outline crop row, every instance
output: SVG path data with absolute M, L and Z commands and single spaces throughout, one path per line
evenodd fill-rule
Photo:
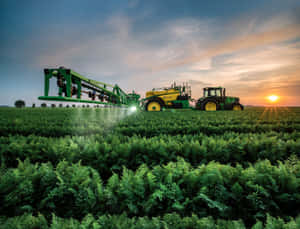
M 271 131 L 292 133 L 294 131 L 300 131 L 300 124 L 284 124 L 280 123 L 274 124 L 263 124 L 259 123 L 253 124 L 228 124 L 224 125 L 208 124 L 203 123 L 199 124 L 185 123 L 183 124 L 174 122 L 173 124 L 161 123 L 157 123 L 153 124 L 145 122 L 138 125 L 117 123 L 115 122 L 105 122 L 100 124 L 97 122 L 88 122 L 75 125 L 71 125 L 68 123 L 55 122 L 57 123 L 46 122 L 40 123 L 41 122 L 31 123 L 17 123 L 20 121 L 16 121 L 12 122 L 6 122 L 1 124 L 0 129 L 0 136 L 16 135 L 17 134 L 27 136 L 33 134 L 48 137 L 62 137 L 68 135 L 75 135 L 79 136 L 100 133 L 104 134 L 112 132 L 116 134 L 120 134 L 128 136 L 138 135 L 148 137 L 156 136 L 162 134 L 177 135 L 182 134 L 196 134 L 203 133 L 209 135 L 217 134 L 221 135 L 225 132 L 250 133 L 263 133 Z
M 176 136 L 162 135 L 146 139 L 136 136 L 133 137 L 109 135 L 105 136 L 99 135 L 93 135 L 88 137 L 84 137 L 48 138 L 31 135 L 27 137 L 21 136 L 0 137 L 0 162 L 4 164 L 8 167 L 16 167 L 18 163 L 16 159 L 24 160 L 27 158 L 32 162 L 50 162 L 56 166 L 61 160 L 65 160 L 74 163 L 81 161 L 82 164 L 90 166 L 97 170 L 101 175 L 102 179 L 106 179 L 112 175 L 112 172 L 120 173 L 123 166 L 133 170 L 137 169 L 142 164 L 146 164 L 151 167 L 160 164 L 165 164 L 172 161 L 176 161 L 178 157 L 182 157 L 194 166 L 212 161 L 217 161 L 224 164 L 229 163 L 233 165 L 239 163 L 244 167 L 259 160 L 267 159 L 273 163 L 285 160 L 292 155 L 300 158 L 300 132 L 295 132 L 291 134 L 270 132 L 265 134 L 248 134 L 226 133 L 221 136 L 192 135 Z
M 127 136 L 137 135 L 149 137 L 161 134 L 168 134 L 172 135 L 183 134 L 196 134 L 200 133 L 221 135 L 225 132 L 232 131 L 240 133 L 269 132 L 267 131 L 285 132 L 300 131 L 300 108 L 289 108 L 289 111 L 284 108 L 279 108 L 275 110 L 260 108 L 247 109 L 245 112 L 236 112 L 226 111 L 214 112 L 184 111 L 153 113 L 141 112 L 133 113 L 125 109 L 72 109 L 22 109 L 2 108 L 0 115 L 0 136 L 7 136 L 11 134 L 15 134 L 28 135 L 33 134 L 43 136 L 47 136 L 58 137 L 68 135 L 88 135 L 98 133 L 114 132 L 116 134 L 120 133 Z
M 146 113 L 140 113 L 126 117 L 118 124 L 114 131 L 130 136 L 135 135 L 139 135 L 148 137 L 163 134 L 177 135 L 178 134 L 196 134 L 200 133 L 211 134 L 222 134 L 230 131 L 240 133 L 252 133 L 273 131 L 282 132 L 290 132 L 300 130 L 300 108 L 280 108 L 276 109 L 270 108 L 254 108 L 245 110 L 245 112 L 230 112 L 226 111 L 218 112 L 201 112 L 197 111 L 171 112 L 163 112 L 158 114 Z
M 287 124 L 251 124 L 236 124 L 234 125 L 230 124 L 217 126 L 219 125 L 200 124 L 198 125 L 190 123 L 186 124 L 182 124 L 174 123 L 169 125 L 165 124 L 161 125 L 161 124 L 156 123 L 152 126 L 149 122 L 147 125 L 143 125 L 133 126 L 129 125 L 125 127 L 123 126 L 117 126 L 114 131 L 121 134 L 129 136 L 138 135 L 148 137 L 156 136 L 162 134 L 177 135 L 192 134 L 196 134 L 203 133 L 209 135 L 217 134 L 221 135 L 225 132 L 250 133 L 263 133 L 271 131 L 280 132 L 285 132 L 290 133 L 294 131 L 300 131 L 300 124 L 295 124 L 291 125 Z
M 195 215 L 188 217 L 181 217 L 175 213 L 170 213 L 160 217 L 155 217 L 151 218 L 147 217 L 138 217 L 128 218 L 125 214 L 119 215 L 106 215 L 100 216 L 95 219 L 92 215 L 87 215 L 80 221 L 73 219 L 65 219 L 53 215 L 51 219 L 47 221 L 46 217 L 40 214 L 38 216 L 34 216 L 31 214 L 23 214 L 25 215 L 9 218 L 0 219 L 1 229 L 9 229 L 13 228 L 24 229 L 34 229 L 38 228 L 53 229 L 116 229 L 114 228 L 123 229 L 147 229 L 151 228 L 160 229 L 247 229 L 241 220 L 215 220 L 211 217 L 206 217 L 200 218 Z M 253 229 L 299 229 L 300 227 L 300 217 L 295 219 L 291 219 L 287 222 L 279 218 L 276 218 L 268 215 L 265 225 L 259 220 L 250 228 Z
M 185 111 L 178 110 L 171 112 L 163 112 L 155 114 L 156 119 L 153 119 L 154 113 L 142 112 L 141 114 L 137 113 L 136 115 L 128 116 L 127 119 L 130 120 L 132 116 L 137 123 L 145 121 L 156 122 L 156 121 L 160 122 L 162 121 L 172 123 L 175 119 L 182 123 L 186 122 L 197 123 L 222 124 L 226 124 L 230 123 L 234 124 L 245 123 L 251 124 L 256 123 L 289 123 L 300 123 L 300 108 L 279 108 L 275 109 L 269 108 L 257 108 L 248 108 L 243 112 L 227 111 L 209 112 L 189 111 L 183 110 Z
M 81 219 L 87 214 L 98 216 L 105 214 L 118 214 L 126 213 L 129 217 L 138 216 L 159 216 L 169 213 L 175 212 L 183 216 L 189 216 L 194 213 L 201 217 L 213 216 L 217 218 L 230 219 L 242 219 L 247 225 L 252 224 L 258 219 L 263 220 L 267 214 L 282 218 L 295 217 L 300 213 L 299 207 L 300 201 L 300 161 L 281 163 L 277 166 L 271 165 L 269 161 L 262 161 L 245 169 L 240 166 L 233 167 L 213 162 L 194 168 L 182 159 L 176 163 L 170 163 L 164 166 L 156 166 L 151 169 L 143 164 L 136 172 L 123 168 L 122 175 L 113 174 L 104 185 L 97 171 L 89 167 L 78 164 L 70 164 L 64 161 L 60 162 L 55 168 L 50 164 L 31 164 L 27 161 L 21 162 L 16 169 L 0 169 L 0 199 L 1 205 L 0 214 L 9 217 L 30 213 L 35 215 L 39 212 L 47 216 L 54 214 L 60 217 Z
M 177 122 L 181 124 L 188 123 L 194 123 L 197 125 L 202 123 L 206 123 L 211 125 L 216 124 L 216 125 L 237 124 L 245 123 L 248 124 L 254 124 L 258 123 L 263 124 L 274 124 L 278 123 L 291 124 L 300 124 L 300 108 L 279 108 L 275 109 L 265 108 L 259 108 L 247 108 L 244 112 L 226 111 L 210 112 L 188 111 L 184 110 L 184 111 L 177 110 L 172 112 L 151 113 L 147 112 L 136 113 L 125 118 L 124 123 L 125 125 L 127 121 L 131 123 L 134 118 L 136 126 L 140 124 L 138 123 L 149 122 L 153 124 L 158 123 L 166 123 L 171 124 Z
M 0 136 L 7 136 L 11 134 L 16 134 L 27 135 L 34 134 L 42 136 L 46 136 L 59 137 L 67 135 L 85 135 L 97 133 L 105 133 L 112 130 L 113 126 L 117 124 L 122 119 L 129 114 L 127 110 L 121 109 L 93 109 L 89 110 L 81 109 L 27 109 L 15 109 L 11 108 L 7 109 L 2 108 L 0 114 Z

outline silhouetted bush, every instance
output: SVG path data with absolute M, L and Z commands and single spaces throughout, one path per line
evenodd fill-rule
M 25 101 L 21 100 L 17 100 L 16 102 L 15 100 L 15 107 L 20 108 L 21 108 L 25 107 Z

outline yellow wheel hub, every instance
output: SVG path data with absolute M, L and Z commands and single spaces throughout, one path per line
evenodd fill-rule
M 207 102 L 205 105 L 205 110 L 208 111 L 216 111 L 216 106 L 217 108 L 216 103 L 212 102 Z
M 147 107 L 147 110 L 150 111 L 160 111 L 161 110 L 161 106 L 158 102 L 152 101 L 154 102 L 150 102 Z
M 242 110 L 241 106 L 239 105 L 235 105 L 233 106 L 233 110 L 236 110 L 234 111 L 238 110 Z

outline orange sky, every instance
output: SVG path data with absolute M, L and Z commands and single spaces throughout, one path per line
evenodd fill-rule
M 203 87 L 214 86 L 224 86 L 228 95 L 238 96 L 244 105 L 270 105 L 265 97 L 272 94 L 279 95 L 278 106 L 300 106 L 300 0 L 218 1 L 218 5 L 210 1 L 185 1 L 175 0 L 153 1 L 108 1 L 106 5 L 97 0 L 87 4 L 81 0 L 71 8 L 65 1 L 55 1 L 15 4 L 7 0 L 0 9 L 2 17 L 1 24 L 2 31 L 0 60 L 2 75 L 0 79 L 0 104 L 13 104 L 16 99 L 22 98 L 29 102 L 38 104 L 37 97 L 43 93 L 43 69 L 64 66 L 72 69 L 89 78 L 112 84 L 116 84 L 129 93 L 133 90 L 145 97 L 145 92 L 153 88 L 170 86 L 174 81 L 178 83 L 189 82 L 192 87 L 192 97 L 196 99 L 202 96 Z M 44 16 L 45 9 L 57 13 Z

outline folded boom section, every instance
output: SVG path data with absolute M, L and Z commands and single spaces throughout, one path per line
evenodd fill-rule
M 44 96 L 39 97 L 40 100 L 56 101 L 88 103 L 101 104 L 127 106 L 132 104 L 137 105 L 139 100 L 139 95 L 135 93 L 126 94 L 117 84 L 113 85 L 89 79 L 70 69 L 59 67 L 61 68 L 44 69 L 45 81 Z M 50 79 L 54 77 L 58 80 L 56 84 L 58 91 L 56 96 L 49 95 L 50 87 Z

